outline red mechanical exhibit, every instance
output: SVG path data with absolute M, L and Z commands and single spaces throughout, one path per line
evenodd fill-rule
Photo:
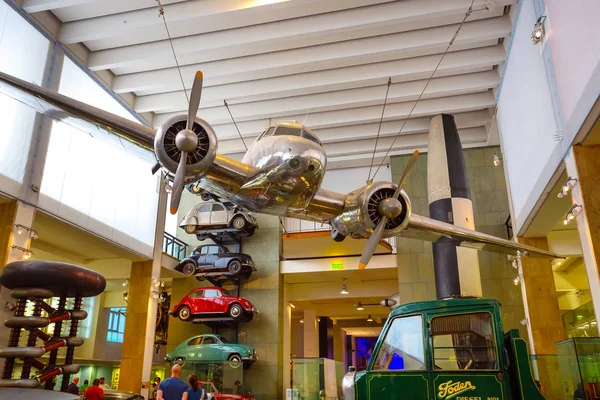
M 0 273 L 0 285 L 12 290 L 11 295 L 16 301 L 13 315 L 5 320 L 5 326 L 11 329 L 8 342 L 8 347 L 0 349 L 0 357 L 5 358 L 4 368 L 0 382 L 0 387 L 36 388 L 45 382 L 45 389 L 53 390 L 52 379 L 58 375 L 63 374 L 61 390 L 65 392 L 70 381 L 70 375 L 79 372 L 79 366 L 73 363 L 75 347 L 83 345 L 83 339 L 77 336 L 80 321 L 87 317 L 87 312 L 81 309 L 83 298 L 95 296 L 105 291 L 106 282 L 103 276 L 89 269 L 69 264 L 36 260 L 14 262 L 5 266 Z M 58 350 L 66 346 L 66 353 L 63 364 L 57 366 Z M 19 359 L 23 361 L 22 370 L 18 379 L 14 375 L 15 363 Z M 59 298 L 57 309 L 52 307 L 45 299 Z M 69 323 L 68 335 L 62 337 L 63 321 Z M 53 335 L 40 330 L 54 323 Z M 73 309 L 66 309 L 67 298 L 73 298 Z M 48 362 L 44 363 L 37 359 L 49 352 Z M 34 306 L 32 312 L 25 314 L 28 302 Z M 26 334 L 26 345 L 21 345 L 21 334 Z M 32 367 L 38 372 L 32 375 Z M 39 346 L 38 339 L 42 342 Z

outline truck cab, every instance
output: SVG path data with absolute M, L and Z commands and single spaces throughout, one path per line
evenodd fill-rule
M 540 400 L 544 398 L 533 378 L 525 341 L 519 335 L 517 330 L 511 330 L 505 334 L 502 326 L 499 301 L 475 298 L 442 300 L 413 303 L 399 306 L 391 312 L 374 349 L 366 370 L 358 373 L 351 368 L 342 381 L 345 400 L 361 399 L 460 400 L 501 400 L 515 399 Z

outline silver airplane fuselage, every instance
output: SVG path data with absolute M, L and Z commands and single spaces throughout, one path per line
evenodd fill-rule
M 322 146 L 317 143 L 300 136 L 284 135 L 280 136 L 261 136 L 252 143 L 242 160 L 243 163 L 255 169 L 247 182 L 240 186 L 230 185 L 216 182 L 208 176 L 200 180 L 200 187 L 205 190 L 217 196 L 228 200 L 251 211 L 280 216 L 284 216 L 301 212 L 305 209 L 319 189 L 324 177 L 326 165 L 326 154 Z M 297 123 L 298 129 L 307 129 Z

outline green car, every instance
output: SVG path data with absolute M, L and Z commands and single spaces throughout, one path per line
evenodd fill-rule
M 187 362 L 222 361 L 230 361 L 233 368 L 243 364 L 244 369 L 248 369 L 256 359 L 256 352 L 252 347 L 245 345 L 229 343 L 225 338 L 219 335 L 209 334 L 204 334 L 189 338 L 183 342 L 165 356 L 165 361 L 182 365 L 182 366 Z

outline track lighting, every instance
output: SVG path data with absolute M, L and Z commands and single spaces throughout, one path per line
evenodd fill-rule
M 500 166 L 501 162 L 501 160 L 500 156 L 496 153 L 494 153 L 493 156 L 493 165 L 497 167 Z
M 321 322 L 321 318 L 319 317 L 317 317 L 317 322 Z
M 573 189 L 577 184 L 578 180 L 569 176 L 566 182 L 562 185 L 561 190 L 558 194 L 557 196 L 558 198 L 562 198 L 567 195 L 569 191 Z
M 516 259 L 512 261 L 512 266 L 514 269 L 518 269 L 518 262 Z
M 581 214 L 582 210 L 582 206 L 578 204 L 573 204 L 569 209 L 565 215 L 563 222 L 564 226 L 568 224 Z
M 16 250 L 20 250 L 22 253 L 22 258 L 23 260 L 27 260 L 31 258 L 33 254 L 36 254 L 33 251 L 29 250 L 29 249 L 14 245 L 11 245 L 11 248 Z
M 348 292 L 345 282 L 346 278 L 343 279 L 343 284 L 341 289 L 340 294 L 345 295 L 349 294 L 349 290 Z
M 518 286 L 520 282 L 520 276 L 517 275 L 513 280 L 513 284 L 516 286 Z
M 374 321 L 371 315 L 369 313 L 367 320 L 367 322 L 372 322 Z
M 288 302 L 289 306 L 293 309 L 297 307 L 291 302 Z
M 30 238 L 35 240 L 39 238 L 37 231 L 29 227 L 19 224 L 14 224 L 17 229 L 17 234 L 20 235 L 25 234 L 23 233 L 28 232 Z
M 545 34 L 544 23 L 546 19 L 546 16 L 542 16 L 540 17 L 539 17 L 534 26 L 531 37 L 533 44 L 537 44 L 541 42 Z
M 304 324 L 304 319 L 300 319 L 300 321 L 298 321 L 302 324 Z
M 357 309 L 357 311 L 361 311 L 365 309 L 364 308 L 361 302 L 358 302 Z
M 166 182 L 164 188 L 164 189 L 167 194 L 171 194 L 172 192 L 172 188 L 168 182 Z
M 129 279 L 126 279 L 122 284 L 122 286 L 127 286 L 129 283 Z

